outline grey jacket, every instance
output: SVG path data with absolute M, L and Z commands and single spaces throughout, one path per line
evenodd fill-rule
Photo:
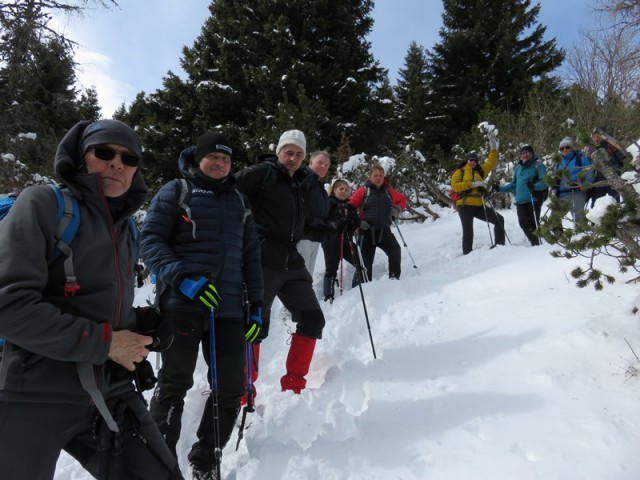
M 64 297 L 65 276 L 62 256 L 50 262 L 57 220 L 55 193 L 46 186 L 29 187 L 20 194 L 8 215 L 0 224 L 0 335 L 6 342 L 0 370 L 0 400 L 28 402 L 92 403 L 91 398 L 80 382 L 77 365 L 84 365 L 93 370 L 95 383 L 105 398 L 133 389 L 132 379 L 125 369 L 107 359 L 112 330 L 135 330 L 134 293 L 134 268 L 137 252 L 128 227 L 128 219 L 143 203 L 148 193 L 140 172 L 136 172 L 131 188 L 125 195 L 119 218 L 114 219 L 102 191 L 100 177 L 95 174 L 80 174 L 79 168 L 82 157 L 78 149 L 79 139 L 88 122 L 82 122 L 69 131 L 58 148 L 54 162 L 55 173 L 78 199 L 80 214 L 79 230 L 71 243 L 75 272 L 80 288 L 74 297 Z

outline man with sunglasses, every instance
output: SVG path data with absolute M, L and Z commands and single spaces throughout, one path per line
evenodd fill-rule
M 54 172 L 76 200 L 80 218 L 78 230 L 70 244 L 73 251 L 72 262 L 78 288 L 72 295 L 64 291 L 67 264 L 63 256 L 52 259 L 47 255 L 56 247 L 57 203 L 54 190 L 45 185 L 29 187 L 20 194 L 8 215 L 0 224 L 0 254 L 3 260 L 0 270 L 0 335 L 5 341 L 0 372 L 0 461 L 3 478 L 53 478 L 57 460 L 62 449 L 74 457 L 96 478 L 139 478 L 182 479 L 176 459 L 171 455 L 134 384 L 136 366 L 144 362 L 150 350 L 159 351 L 171 344 L 173 333 L 150 308 L 133 308 L 137 244 L 129 225 L 131 215 L 144 203 L 148 192 L 139 169 L 142 152 L 140 140 L 129 126 L 116 120 L 100 120 L 92 123 L 84 121 L 73 126 L 59 144 L 54 161 Z
M 579 150 L 575 150 L 572 137 L 564 137 L 559 144 L 559 151 L 562 158 L 555 170 L 555 174 L 558 184 L 556 190 L 556 194 L 563 207 L 571 211 L 574 225 L 584 216 L 584 210 L 587 198 L 586 196 L 585 187 L 591 183 L 593 178 L 593 174 L 590 168 L 592 162 L 585 156 L 583 156 Z

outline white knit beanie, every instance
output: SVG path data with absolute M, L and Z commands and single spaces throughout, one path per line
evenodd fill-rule
M 303 153 L 306 157 L 306 139 L 304 133 L 299 130 L 290 130 L 284 132 L 281 136 L 278 142 L 276 150 L 276 154 L 279 154 L 282 149 L 287 145 L 293 145 L 297 146 L 303 150 Z
M 573 147 L 573 141 L 571 137 L 566 137 L 564 138 L 563 138 L 559 145 L 559 148 L 568 147 L 574 148 Z

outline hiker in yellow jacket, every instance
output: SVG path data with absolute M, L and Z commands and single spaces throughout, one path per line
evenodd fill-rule
M 504 218 L 491 207 L 486 205 L 484 198 L 487 194 L 486 177 L 495 166 L 498 158 L 498 139 L 493 135 L 488 135 L 491 148 L 487 159 L 483 165 L 479 164 L 477 152 L 470 152 L 467 156 L 466 160 L 455 169 L 451 178 L 451 189 L 460 195 L 456 203 L 462 226 L 462 245 L 463 255 L 471 253 L 473 245 L 473 219 L 477 218 L 494 225 L 494 231 L 495 245 L 505 245 Z

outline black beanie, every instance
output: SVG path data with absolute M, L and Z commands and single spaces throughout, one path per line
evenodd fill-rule
M 228 140 L 222 133 L 206 133 L 198 138 L 195 153 L 194 160 L 197 165 L 204 156 L 210 153 L 217 152 L 226 154 L 232 157 L 232 149 Z
M 470 160 L 474 160 L 478 161 L 478 156 L 476 152 L 475 151 L 467 154 L 467 161 Z
M 532 155 L 534 154 L 534 150 L 532 146 L 530 145 L 525 145 L 521 147 L 521 149 L 520 153 L 528 152 L 532 154 Z
M 126 124 L 118 120 L 102 119 L 88 125 L 83 131 L 80 142 L 81 152 L 84 155 L 90 147 L 96 145 L 113 144 L 122 145 L 139 158 L 142 158 L 142 146 L 139 138 L 135 132 Z

